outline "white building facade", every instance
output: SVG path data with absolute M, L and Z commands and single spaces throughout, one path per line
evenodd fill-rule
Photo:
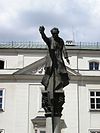
M 45 45 L 41 45 L 32 43 L 20 44 L 22 43 L 12 43 L 8 44 L 1 44 L 0 47 L 0 133 L 45 133 L 46 129 L 45 124 L 46 120 L 45 119 L 45 113 L 42 107 L 42 103 L 41 98 L 42 100 L 41 91 L 45 88 L 41 84 L 41 80 L 44 73 L 45 58 L 47 50 Z M 69 133 L 73 132 L 78 133 L 100 133 L 100 49 L 99 45 L 92 46 L 74 45 L 66 45 L 68 52 L 70 61 L 70 65 L 66 64 L 67 70 L 69 74 L 70 78 L 70 84 L 64 88 L 65 98 L 65 102 L 63 106 L 62 116 L 61 119 L 61 123 L 62 133 Z

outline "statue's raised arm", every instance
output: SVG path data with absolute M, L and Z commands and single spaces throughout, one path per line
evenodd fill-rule
M 47 45 L 49 43 L 49 39 L 44 32 L 45 31 L 45 27 L 44 26 L 40 26 L 39 29 L 40 35 L 41 33 L 42 38 Z
M 39 29 L 40 33 L 43 34 L 45 30 L 44 26 L 40 26 Z

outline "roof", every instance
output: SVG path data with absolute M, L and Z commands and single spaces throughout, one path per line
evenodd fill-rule
M 12 42 L 0 42 L 0 49 L 5 48 L 6 49 L 10 48 L 11 49 L 45 49 L 48 47 L 42 42 L 34 42 L 30 41 L 26 42 L 24 41 L 20 42 L 14 41 L 10 41 Z M 100 51 L 100 42 L 79 42 L 67 41 L 66 40 L 65 45 L 68 49 L 99 49 Z

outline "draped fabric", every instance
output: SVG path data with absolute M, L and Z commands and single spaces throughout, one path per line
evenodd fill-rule
M 56 42 L 53 37 L 49 37 L 51 38 L 43 38 L 48 46 L 48 50 L 45 63 L 45 73 L 44 75 L 41 83 L 45 86 L 46 90 L 48 87 L 49 83 L 52 83 L 49 81 L 53 79 L 52 78 L 54 75 L 54 70 L 55 72 L 55 90 L 61 89 L 62 88 L 69 84 L 69 79 L 65 64 L 64 65 L 63 54 L 65 58 L 68 58 L 68 54 L 64 45 L 64 44 L 63 40 L 59 37 Z

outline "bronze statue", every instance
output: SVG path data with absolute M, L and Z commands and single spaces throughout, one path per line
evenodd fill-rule
M 53 28 L 51 31 L 52 37 L 50 37 L 48 38 L 44 32 L 45 29 L 44 26 L 40 26 L 39 30 L 42 37 L 42 38 L 47 45 L 48 46 L 48 50 L 46 58 L 45 69 L 45 73 L 44 75 L 41 83 L 45 86 L 45 92 L 42 92 L 42 106 L 44 109 L 46 113 L 46 117 L 52 117 L 52 133 L 54 133 L 55 127 L 55 117 L 61 117 L 61 113 L 63 108 L 62 106 L 64 102 L 64 91 L 63 93 L 62 89 L 69 84 L 69 79 L 65 64 L 63 58 L 63 54 L 68 63 L 69 63 L 68 54 L 64 45 L 64 43 L 63 39 L 58 36 L 59 32 L 58 28 Z M 59 89 L 61 90 L 59 94 L 57 93 L 59 92 L 55 90 L 59 90 Z
M 45 69 L 45 73 L 44 75 L 41 83 L 45 86 L 45 90 L 48 90 L 48 87 L 50 92 L 50 88 L 51 88 L 53 87 L 49 87 L 49 83 L 50 85 L 54 82 L 50 82 L 51 79 L 52 81 L 52 78 L 54 73 L 54 78 L 53 78 L 55 81 L 54 80 L 55 87 L 52 89 L 57 90 L 58 90 L 63 88 L 69 84 L 69 79 L 65 64 L 63 59 L 62 52 L 64 56 L 68 63 L 70 63 L 68 58 L 68 54 L 66 49 L 64 43 L 63 39 L 58 36 L 59 32 L 58 28 L 53 28 L 51 31 L 52 36 L 48 38 L 44 32 L 45 30 L 44 26 L 40 26 L 39 29 L 40 35 L 41 33 L 42 38 L 48 47 L 48 52 L 46 58 Z

